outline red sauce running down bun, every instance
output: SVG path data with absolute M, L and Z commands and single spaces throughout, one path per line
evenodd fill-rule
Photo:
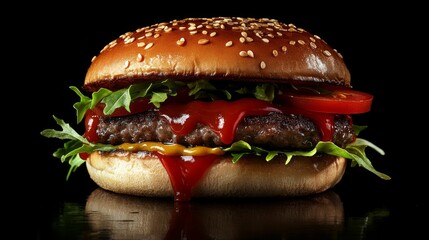
M 78 133 L 62 120 L 54 116 L 62 131 L 47 129 L 41 135 L 70 140 L 53 155 L 71 164 L 70 173 L 85 162 L 90 177 L 102 188 L 122 194 L 155 197 L 171 197 L 178 201 L 187 201 L 199 197 L 257 197 L 302 196 L 322 192 L 333 187 L 341 180 L 349 159 L 352 166 L 361 166 L 383 179 L 391 178 L 375 169 L 364 152 L 367 145 L 384 155 L 382 150 L 370 142 L 357 136 L 362 127 L 353 124 L 352 115 L 370 112 L 373 95 L 351 89 L 350 74 L 341 54 L 319 37 L 291 24 L 285 24 L 273 19 L 262 19 L 231 17 L 191 18 L 155 24 L 125 33 L 105 46 L 98 55 L 92 59 L 82 88 L 70 87 L 81 99 L 74 105 L 79 122 L 85 121 L 86 133 Z

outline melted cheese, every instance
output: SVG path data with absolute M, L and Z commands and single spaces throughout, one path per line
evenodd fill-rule
M 224 151 L 218 147 L 212 148 L 200 146 L 189 148 L 179 144 L 170 144 L 168 145 L 157 142 L 144 142 L 140 143 L 125 143 L 118 146 L 118 149 L 135 152 L 138 151 L 155 151 L 167 156 L 195 156 L 216 155 L 223 155 Z

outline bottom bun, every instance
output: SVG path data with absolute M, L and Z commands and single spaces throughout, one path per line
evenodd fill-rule
M 334 156 L 324 154 L 311 157 L 295 157 L 285 166 L 286 158 L 278 157 L 268 162 L 263 158 L 255 156 L 244 156 L 234 164 L 229 156 L 221 156 L 217 162 L 210 168 L 194 188 L 191 193 L 192 197 L 266 197 L 289 196 L 303 196 L 322 192 L 333 187 L 341 180 L 346 168 L 346 159 Z M 120 151 L 109 153 L 93 152 L 86 162 L 88 172 L 92 180 L 99 186 L 104 189 L 119 193 L 141 196 L 156 197 L 174 197 L 174 192 L 168 174 L 160 160 L 156 155 L 144 152 L 135 153 Z

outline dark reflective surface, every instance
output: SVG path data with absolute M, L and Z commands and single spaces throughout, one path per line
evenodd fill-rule
M 345 222 L 343 203 L 338 195 L 331 191 L 310 197 L 289 199 L 241 200 L 198 200 L 190 202 L 174 202 L 169 199 L 156 199 L 126 196 L 105 191 L 97 188 L 89 196 L 86 202 L 64 202 L 58 215 L 53 219 L 51 237 L 65 239 L 69 238 L 100 239 L 267 239 L 298 239 L 316 237 L 331 239 L 339 237 L 344 234 Z
M 329 238 L 340 234 L 344 223 L 344 213 L 342 204 L 339 197 L 332 192 L 312 197 L 289 200 L 268 200 L 263 201 L 253 200 L 242 201 L 234 200 L 179 202 L 174 203 L 169 199 L 152 199 L 121 196 L 98 189 L 90 194 L 82 213 L 85 217 L 90 229 L 86 234 L 90 236 L 105 237 L 116 239 L 218 239 L 279 238 L 289 236 L 302 236 L 303 232 L 307 231 L 307 236 L 323 236 Z
M 422 214 L 427 208 L 424 204 L 417 202 L 403 202 L 404 205 L 390 201 L 380 201 L 379 196 L 366 195 L 362 198 L 357 195 L 347 195 L 343 199 L 337 192 L 330 190 L 324 193 L 306 197 L 279 199 L 195 199 L 189 202 L 175 202 L 171 199 L 157 198 L 147 198 L 115 194 L 96 187 L 86 194 L 82 193 L 80 197 L 68 198 L 49 206 L 38 218 L 36 239 L 197 239 L 390 239 L 397 236 L 416 237 L 424 232 L 425 220 L 421 221 Z

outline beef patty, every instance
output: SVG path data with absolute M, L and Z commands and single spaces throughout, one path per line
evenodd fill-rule
M 160 115 L 158 111 L 148 111 L 124 117 L 101 117 L 97 129 L 97 134 L 99 138 L 99 142 L 115 145 L 123 143 L 136 143 L 148 141 L 153 141 L 165 143 L 175 143 L 190 147 L 195 146 L 205 146 L 209 147 L 226 146 L 221 141 L 220 137 L 209 126 L 202 124 L 197 124 L 195 128 L 188 134 L 183 136 L 177 135 L 171 130 L 168 120 Z M 294 149 L 301 150 L 313 148 L 321 139 L 321 133 L 317 126 L 309 119 L 299 115 L 274 112 L 263 116 L 247 116 L 238 124 L 235 135 L 234 141 L 243 140 L 252 145 L 273 149 Z M 343 147 L 352 142 L 355 134 L 349 121 L 346 116 L 340 115 L 334 117 L 333 141 L 336 145 Z

